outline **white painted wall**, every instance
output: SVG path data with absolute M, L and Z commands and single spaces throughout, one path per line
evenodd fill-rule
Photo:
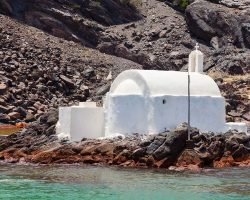
M 56 127 L 56 132 L 58 136 L 60 139 L 64 138 L 68 138 L 72 141 L 80 141 L 84 138 L 96 138 L 103 137 L 104 135 L 104 109 L 101 107 L 95 107 L 93 103 L 89 103 L 87 104 L 81 104 L 81 106 L 64 107 L 60 107 L 59 110 L 59 120 Z
M 166 131 L 176 127 L 182 123 L 187 122 L 188 116 L 188 96 L 172 96 L 169 95 L 165 96 L 155 96 L 151 98 L 152 106 L 152 115 L 148 117 L 150 122 L 149 133 L 158 133 Z M 191 110 L 190 117 L 191 122 L 191 126 L 199 128 L 201 131 L 206 132 L 212 131 L 215 132 L 220 132 L 224 131 L 225 123 L 225 102 L 223 97 L 197 96 L 192 96 L 190 99 L 191 104 L 190 106 Z M 165 102 L 163 105 L 163 101 Z
M 188 116 L 188 90 L 187 86 L 188 72 L 165 71 L 145 70 L 129 70 L 121 73 L 113 82 L 109 93 L 107 93 L 105 108 L 105 136 L 110 136 L 118 134 L 123 134 L 125 135 L 135 133 L 145 134 L 146 133 L 159 133 L 174 128 L 183 122 L 187 122 Z M 230 127 L 234 127 L 239 130 L 243 130 L 241 126 L 231 125 L 226 125 L 225 120 L 225 102 L 215 81 L 211 77 L 196 72 L 203 72 L 201 67 L 203 56 L 202 52 L 193 52 L 194 56 L 198 57 L 194 61 L 193 65 L 196 66 L 195 72 L 190 72 L 191 84 L 190 82 L 191 102 L 191 126 L 196 127 L 203 132 L 216 132 L 214 133 L 226 132 Z M 163 99 L 165 103 L 163 105 Z
M 71 113 L 70 132 L 70 136 L 72 141 L 80 141 L 84 138 L 96 138 L 103 137 L 104 135 L 104 111 L 102 107 L 82 107 L 74 106 L 76 107 L 71 107 Z
M 188 80 L 187 72 L 162 71 L 146 70 L 129 70 L 121 73 L 113 82 L 110 90 L 107 94 L 104 103 L 104 107 L 96 107 L 96 103 L 92 102 L 86 102 L 82 103 L 78 106 L 59 108 L 59 121 L 57 127 L 57 133 L 61 136 L 67 136 L 73 141 L 79 141 L 83 138 L 91 138 L 110 137 L 122 134 L 127 135 L 135 133 L 143 134 L 158 133 L 174 128 L 188 119 L 187 78 Z M 246 132 L 246 123 L 225 123 L 225 101 L 221 94 L 217 85 L 211 77 L 201 74 L 202 73 L 190 72 L 191 82 L 191 126 L 196 127 L 203 132 L 225 132 L 230 129 L 236 129 L 240 131 Z M 196 70 L 201 72 L 201 68 Z
M 166 95 L 187 96 L 188 90 L 188 72 L 168 71 L 146 70 L 127 70 L 119 74 L 112 84 L 110 89 L 110 93 L 119 94 L 136 94 L 140 93 L 146 96 L 162 95 Z M 214 80 L 210 77 L 201 73 L 191 72 L 190 75 L 190 92 L 191 96 L 221 96 L 220 90 Z M 133 87 L 134 84 L 137 87 Z
M 71 115 L 71 107 L 59 107 L 59 120 L 56 126 L 56 132 L 59 138 L 70 138 L 70 131 Z
M 203 73 L 203 61 L 204 57 L 202 52 L 198 50 L 196 50 L 192 51 L 189 55 L 189 64 L 188 68 L 189 72 L 194 72 Z
M 188 109 L 187 96 L 174 96 L 170 95 L 158 96 L 154 96 L 147 99 L 139 95 L 110 95 L 109 103 L 106 118 L 106 124 L 107 126 L 105 136 L 109 137 L 113 135 L 120 134 L 126 135 L 134 133 L 147 134 L 157 134 L 176 127 L 182 123 L 187 122 L 188 116 Z M 224 132 L 225 126 L 225 102 L 223 97 L 191 96 L 191 126 L 199 128 L 202 132 Z
M 145 103 L 145 98 L 141 95 L 110 95 L 107 107 L 106 115 L 106 122 L 105 120 L 106 125 L 105 136 L 110 137 L 110 136 L 114 136 L 118 134 L 128 135 L 132 133 L 139 133 L 143 134 L 147 133 L 147 124 L 148 126 L 147 119 L 147 109 Z
M 96 107 L 96 102 L 79 102 L 79 106 L 82 107 Z

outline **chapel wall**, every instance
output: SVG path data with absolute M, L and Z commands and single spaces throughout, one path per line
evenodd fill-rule
M 71 107 L 71 112 L 70 133 L 71 141 L 80 141 L 84 138 L 97 138 L 104 137 L 104 109 L 101 107 L 84 107 L 74 106 L 76 107 Z
M 184 122 L 187 122 L 188 116 L 188 96 L 179 96 L 163 95 L 161 96 L 157 96 L 151 97 L 153 111 L 150 115 L 150 122 L 149 133 L 159 133 L 174 128 Z M 213 131 L 214 132 L 219 132 L 224 130 L 225 124 L 225 101 L 223 97 L 218 97 L 196 96 L 191 96 L 190 100 L 191 116 L 191 126 L 196 127 L 205 132 Z
M 134 133 L 137 133 L 146 134 L 148 130 L 147 109 L 144 96 L 140 95 L 117 95 L 109 94 L 108 101 L 107 110 L 105 115 L 106 119 L 105 118 L 106 127 L 105 136 L 109 136 L 117 134 L 121 134 L 126 135 Z

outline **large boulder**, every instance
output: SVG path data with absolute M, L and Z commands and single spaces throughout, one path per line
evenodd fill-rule
M 188 132 L 186 127 L 180 127 L 182 128 L 178 128 L 166 134 L 165 140 L 163 144 L 158 148 L 154 151 L 153 156 L 158 160 L 160 160 L 167 156 L 179 155 L 178 154 L 184 149 L 186 145 L 186 141 L 188 138 Z
M 243 23 L 242 26 L 242 31 L 244 42 L 246 46 L 246 47 L 250 48 L 250 22 L 248 23 Z

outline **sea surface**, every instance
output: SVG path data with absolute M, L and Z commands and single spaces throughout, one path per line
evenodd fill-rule
M 229 200 L 233 199 L 242 200 L 250 200 L 250 168 L 234 168 L 219 170 L 206 170 L 200 173 L 182 172 L 176 172 L 165 170 L 146 170 L 113 168 L 86 166 L 74 166 L 70 165 L 56 166 L 15 165 L 0 164 L 0 200 L 44 200 L 102 200 Z

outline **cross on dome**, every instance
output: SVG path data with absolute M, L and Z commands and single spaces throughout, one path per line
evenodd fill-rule
M 199 47 L 198 43 L 197 42 L 195 48 L 197 51 Z

